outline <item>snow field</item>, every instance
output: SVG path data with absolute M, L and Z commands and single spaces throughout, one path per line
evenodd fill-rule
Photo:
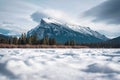
M 120 49 L 0 49 L 0 80 L 120 80 Z

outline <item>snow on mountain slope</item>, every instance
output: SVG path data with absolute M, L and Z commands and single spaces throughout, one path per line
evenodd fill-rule
M 71 25 L 67 24 L 68 27 L 74 30 L 86 35 L 90 35 L 103 40 L 107 40 L 109 39 L 105 36 L 96 31 L 92 30 L 88 27 L 84 27 L 79 25 Z
M 29 31 L 28 32 L 27 34 L 28 36 L 35 35 L 40 39 L 47 35 L 50 37 L 52 37 L 56 38 L 59 42 L 64 42 L 62 41 L 66 42 L 65 41 L 73 39 L 77 42 L 98 42 L 104 40 L 108 39 L 107 38 L 99 33 L 90 29 L 91 28 L 86 27 L 74 26 L 62 23 L 54 19 L 50 18 L 43 18 L 38 26 L 33 29 Z
M 76 25 L 64 24 L 54 19 L 50 18 L 44 18 L 43 20 L 47 22 L 48 23 L 55 23 L 67 26 L 70 28 L 83 34 L 86 34 L 87 36 L 87 34 L 95 37 L 103 40 L 107 40 L 108 38 L 101 34 L 96 31 L 92 30 L 88 27 L 84 27 L 79 25 Z

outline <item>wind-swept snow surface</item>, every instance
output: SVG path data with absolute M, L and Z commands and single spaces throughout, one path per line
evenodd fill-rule
M 120 80 L 120 49 L 0 49 L 0 80 Z

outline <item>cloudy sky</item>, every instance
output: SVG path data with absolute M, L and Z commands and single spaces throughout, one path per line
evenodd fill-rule
M 71 24 L 78 24 L 82 26 L 90 27 L 90 28 L 99 32 L 105 35 L 110 38 L 114 38 L 115 37 L 120 36 L 120 0 L 0 0 L 0 33 L 10 35 L 19 35 L 19 34 L 27 31 L 33 28 L 37 25 L 38 25 L 41 18 L 46 17 L 51 17 L 62 21 Z

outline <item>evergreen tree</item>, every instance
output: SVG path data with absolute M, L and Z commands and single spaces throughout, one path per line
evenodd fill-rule
M 71 40 L 70 43 L 71 46 L 74 46 L 75 45 L 75 41 L 73 40 Z
M 21 44 L 26 44 L 26 34 L 24 33 L 22 34 L 20 40 L 21 38 Z
M 52 45 L 52 38 L 49 38 L 49 45 Z
M 54 38 L 52 38 L 52 44 L 55 45 L 56 45 L 56 39 Z
M 18 41 L 19 46 L 21 43 L 21 38 L 19 36 Z
M 5 43 L 5 39 L 1 38 L 0 41 L 0 43 Z
M 13 37 L 12 39 L 12 43 L 16 45 L 18 44 L 18 38 L 17 37 Z
M 69 40 L 65 42 L 65 45 L 73 46 L 76 45 L 75 41 L 73 40 Z
M 35 35 L 30 37 L 30 42 L 33 44 L 37 44 L 37 36 Z
M 42 40 L 42 44 L 45 45 L 49 45 L 49 40 L 48 36 L 45 36 Z
M 46 45 L 49 45 L 49 40 L 48 36 L 45 36 Z
M 49 45 L 56 45 L 56 41 L 55 38 L 49 38 Z
M 66 41 L 65 44 L 66 45 L 70 45 L 70 41 Z
M 8 39 L 8 44 L 12 44 L 12 43 L 11 39 Z
M 32 44 L 32 36 L 31 36 L 27 38 L 27 42 L 28 44 Z

